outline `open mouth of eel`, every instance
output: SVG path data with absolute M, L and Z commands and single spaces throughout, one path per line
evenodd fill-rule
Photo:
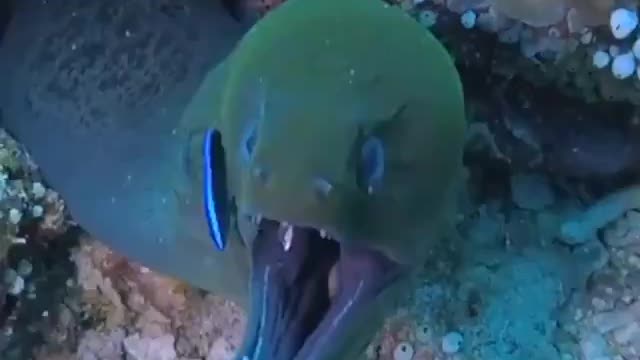
M 358 311 L 370 304 L 376 296 L 393 283 L 403 272 L 403 267 L 379 252 L 369 249 L 354 249 L 345 247 L 322 230 L 295 226 L 269 219 L 258 219 L 258 232 L 252 248 L 252 269 L 250 317 L 243 348 L 237 357 L 242 360 L 301 360 L 324 359 L 335 345 L 343 342 L 347 329 L 358 316 Z

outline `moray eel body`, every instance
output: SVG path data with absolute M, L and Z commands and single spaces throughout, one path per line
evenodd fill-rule
M 105 0 L 95 1 L 73 0 L 58 1 L 22 0 L 16 2 L 15 13 L 0 46 L 0 106 L 3 126 L 28 148 L 50 185 L 61 194 L 76 222 L 115 250 L 151 268 L 187 281 L 202 288 L 227 294 L 237 301 L 245 301 L 247 293 L 248 265 L 246 256 L 234 260 L 232 248 L 224 256 L 213 248 L 202 213 L 201 188 L 189 189 L 186 154 L 189 132 L 178 126 L 181 115 L 208 70 L 225 58 L 248 28 L 234 20 L 217 0 Z M 236 277 L 236 281 L 228 281 L 229 273 Z
M 225 16 L 216 1 L 192 1 L 187 8 L 177 1 L 128 0 L 103 2 L 68 1 L 52 10 L 36 0 L 25 1 L 8 30 L 0 55 L 0 74 L 9 81 L 0 97 L 4 126 L 28 147 L 52 186 L 62 193 L 74 218 L 85 228 L 118 251 L 150 267 L 215 292 L 222 293 L 248 307 L 250 318 L 245 340 L 238 359 L 263 360 L 350 359 L 359 356 L 384 317 L 447 228 L 462 159 L 464 119 L 462 90 L 458 75 L 444 47 L 402 11 L 375 0 L 290 0 L 269 14 L 247 33 L 223 63 L 216 67 L 246 29 Z M 217 251 L 210 238 L 203 205 L 203 143 L 212 129 L 218 131 L 224 152 L 224 169 L 213 174 L 226 174 L 226 191 L 216 191 L 216 196 L 226 196 L 230 209 L 217 213 L 228 226 L 224 251 Z
M 244 344 L 237 359 L 268 360 L 352 359 L 362 354 L 371 336 L 395 301 L 404 294 L 416 268 L 423 264 L 430 250 L 437 247 L 450 220 L 453 195 L 461 166 L 464 125 L 464 107 L 460 81 L 450 58 L 439 42 L 399 9 L 374 0 L 289 0 L 257 23 L 220 67 L 210 72 L 185 113 L 181 127 L 198 129 L 191 152 L 195 159 L 208 128 L 220 132 L 226 160 L 227 194 L 233 209 L 224 219 L 237 229 L 227 245 L 241 242 L 251 251 L 250 320 Z M 203 177 L 196 167 L 191 177 L 196 187 Z

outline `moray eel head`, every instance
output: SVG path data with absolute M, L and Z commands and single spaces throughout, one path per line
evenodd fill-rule
M 214 110 L 225 151 L 229 193 L 242 239 L 251 253 L 250 316 L 246 338 L 238 359 L 260 360 L 319 359 L 346 359 L 361 353 L 392 302 L 398 299 L 410 274 L 426 257 L 448 222 L 453 190 L 461 165 L 464 122 L 464 110 L 460 80 L 449 56 L 435 38 L 398 9 L 374 0 L 290 0 L 271 12 L 246 35 L 222 67 L 225 73 L 220 98 Z

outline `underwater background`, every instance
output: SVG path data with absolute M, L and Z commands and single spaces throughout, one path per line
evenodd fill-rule
M 420 280 L 372 338 L 362 358 L 404 360 L 467 359 L 494 360 L 640 360 L 640 32 L 637 0 L 401 0 L 392 2 L 443 43 L 455 63 L 463 84 L 467 125 L 464 152 L 464 180 L 457 198 L 456 233 L 436 260 L 432 259 L 420 269 Z M 242 341 L 247 319 L 245 312 L 232 301 L 154 271 L 112 249 L 85 232 L 68 213 L 64 198 L 40 171 L 40 164 L 9 130 L 0 133 L 0 359 L 162 360 L 183 359 L 232 360 Z M 147 107 L 152 101 L 145 90 L 157 95 L 181 81 L 191 66 L 210 68 L 213 45 L 230 52 L 233 40 L 210 44 L 201 36 L 210 20 L 201 9 L 218 0 L 3 0 L 0 6 L 0 57 L 12 52 L 15 47 L 34 48 L 38 56 L 55 59 L 51 68 L 33 68 L 27 87 L 38 88 L 23 100 L 40 115 L 82 113 L 82 122 L 104 122 L 104 110 L 114 106 Z M 283 1 L 246 0 L 235 32 L 243 32 Z M 2 84 L 11 66 L 0 67 L 0 96 L 9 97 L 13 84 Z M 85 65 L 103 55 L 118 71 L 106 73 L 105 67 Z M 92 107 L 90 91 L 103 90 L 102 105 Z M 46 132 L 36 138 L 54 153 L 60 144 L 48 142 Z M 82 174 L 62 169 L 57 174 L 82 182 Z M 84 101 L 55 102 L 55 91 Z M 0 106 L 0 127 L 11 114 Z

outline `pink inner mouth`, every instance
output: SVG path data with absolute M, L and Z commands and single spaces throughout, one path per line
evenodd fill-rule
M 337 340 L 342 338 L 345 327 L 351 320 L 359 307 L 369 302 L 401 275 L 401 267 L 378 252 L 367 249 L 348 249 L 329 238 L 323 238 L 317 230 L 310 228 L 294 227 L 290 245 L 286 250 L 282 243 L 285 232 L 279 222 L 265 219 L 260 224 L 259 231 L 254 243 L 252 256 L 251 307 L 250 319 L 243 348 L 239 355 L 239 359 L 247 358 L 253 360 L 267 359 L 271 360 L 300 359 L 310 360 L 326 353 Z M 334 266 L 338 281 L 334 294 L 329 291 L 330 273 Z

